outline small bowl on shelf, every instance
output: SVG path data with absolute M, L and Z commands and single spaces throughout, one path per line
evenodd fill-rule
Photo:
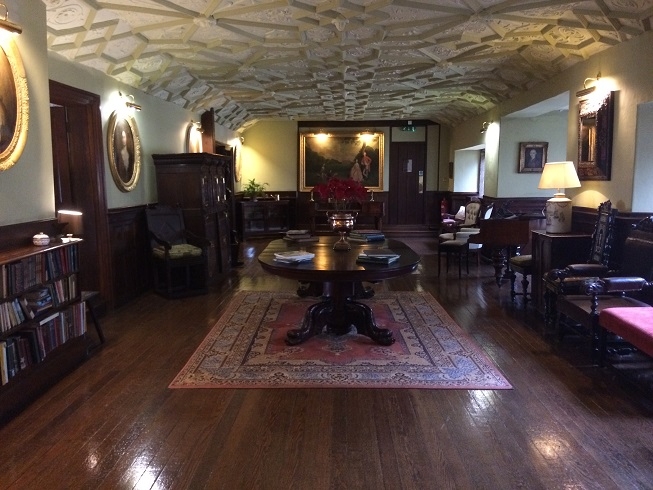
M 46 234 L 42 232 L 40 232 L 33 236 L 32 241 L 34 245 L 39 246 L 45 246 L 49 245 L 50 241 L 50 237 Z

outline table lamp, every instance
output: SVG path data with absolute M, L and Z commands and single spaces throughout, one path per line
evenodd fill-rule
M 62 242 L 68 242 L 75 236 L 80 236 L 83 232 L 82 213 L 74 210 L 58 210 L 58 222 L 62 228 L 62 233 L 66 234 L 62 238 Z
M 545 164 L 538 187 L 540 189 L 558 189 L 552 198 L 547 201 L 546 206 L 546 233 L 570 233 L 572 225 L 572 207 L 571 200 L 565 196 L 564 189 L 580 187 L 581 185 L 573 162 L 569 161 L 563 162 L 550 162 Z

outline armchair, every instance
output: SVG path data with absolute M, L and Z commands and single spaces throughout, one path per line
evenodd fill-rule
M 146 208 L 147 223 L 151 246 L 154 278 L 154 291 L 162 295 L 171 298 L 207 293 L 208 250 L 211 245 L 210 240 L 196 236 L 185 228 L 182 209 L 161 205 L 154 208 Z
M 482 205 L 480 199 L 476 198 L 471 198 L 464 208 L 464 215 L 460 216 L 457 212 L 455 215 L 449 214 L 443 214 L 441 223 L 442 227 L 442 231 L 449 232 L 453 232 L 458 231 L 462 228 L 467 227 L 477 227 Z
M 610 308 L 635 307 L 649 306 L 653 299 L 649 295 L 653 279 L 653 217 L 649 217 L 636 224 L 630 232 L 624 244 L 622 264 L 619 270 L 607 272 L 603 277 L 585 278 L 583 288 L 585 294 L 565 294 L 557 297 L 556 306 L 557 311 L 556 328 L 559 334 L 563 320 L 582 327 L 592 336 L 592 351 L 596 352 L 596 341 L 600 333 L 598 321 L 600 312 Z
M 544 275 L 545 322 L 549 325 L 555 322 L 556 314 L 556 300 L 558 296 L 569 294 L 583 294 L 585 289 L 588 278 L 595 278 L 602 277 L 609 273 L 609 263 L 612 246 L 614 225 L 618 210 L 612 208 L 612 204 L 609 200 L 599 204 L 597 212 L 597 218 L 592 236 L 588 260 L 581 264 L 571 264 L 563 269 L 554 269 Z

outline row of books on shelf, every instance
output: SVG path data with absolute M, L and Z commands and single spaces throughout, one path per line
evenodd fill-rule
M 37 317 L 53 307 L 57 307 L 77 297 L 78 293 L 77 275 L 73 274 L 68 276 L 31 290 L 11 300 L 0 303 L 0 332 L 6 332 L 20 324 Z
M 365 250 L 358 255 L 357 260 L 359 262 L 367 263 L 384 264 L 390 264 L 397 261 L 400 257 L 400 255 L 388 249 L 372 249 L 368 250 Z
M 293 229 L 287 231 L 282 239 L 294 243 L 317 242 L 319 241 L 319 237 L 312 235 L 309 230 L 301 229 Z
M 0 298 L 16 295 L 38 284 L 69 274 L 78 270 L 78 246 L 72 245 L 29 256 L 15 262 L 0 265 Z
M 373 229 L 367 230 L 362 229 L 360 230 L 352 230 L 349 234 L 349 239 L 353 241 L 368 242 L 383 241 L 385 240 L 385 236 L 381 231 Z
M 20 372 L 32 365 L 42 362 L 51 351 L 73 338 L 80 337 L 86 333 L 86 309 L 83 301 L 61 311 L 53 313 L 38 321 L 23 328 L 15 334 L 0 340 L 0 378 L 3 385 Z

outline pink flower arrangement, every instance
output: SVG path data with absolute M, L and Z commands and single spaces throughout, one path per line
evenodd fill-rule
M 367 189 L 360 183 L 350 178 L 344 179 L 336 177 L 332 177 L 325 183 L 319 183 L 313 187 L 313 191 L 319 195 L 323 199 L 330 200 L 335 203 L 336 210 L 351 202 L 360 202 L 366 199 L 367 193 Z

